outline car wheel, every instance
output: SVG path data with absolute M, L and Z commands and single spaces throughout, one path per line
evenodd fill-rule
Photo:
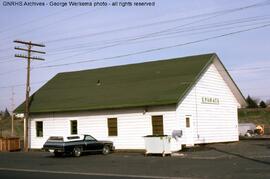
M 110 152 L 110 147 L 106 145 L 103 147 L 102 153 L 105 155 L 109 154 Z
M 80 157 L 82 153 L 82 149 L 79 147 L 75 147 L 73 151 L 73 156 L 78 157 Z

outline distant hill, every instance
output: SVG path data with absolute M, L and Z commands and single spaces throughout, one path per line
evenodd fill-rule
M 243 123 L 246 122 L 251 122 L 257 124 L 263 124 L 269 126 L 270 126 L 270 108 L 255 108 L 251 109 L 239 109 L 238 112 L 239 122 Z
M 248 122 L 249 123 L 253 123 L 257 125 L 264 125 L 265 133 L 266 134 L 270 135 L 270 108 L 256 108 L 252 109 L 239 109 L 238 111 L 239 123 L 244 123 Z

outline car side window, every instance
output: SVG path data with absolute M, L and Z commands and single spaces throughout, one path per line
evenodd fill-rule
M 95 141 L 95 139 L 91 136 L 87 135 L 86 137 L 85 135 L 85 140 L 90 141 Z

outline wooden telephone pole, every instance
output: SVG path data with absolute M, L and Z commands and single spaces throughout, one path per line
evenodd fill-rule
M 31 53 L 36 53 L 45 54 L 45 52 L 41 51 L 32 50 L 32 47 L 36 46 L 37 47 L 44 47 L 46 46 L 42 44 L 32 43 L 31 41 L 27 42 L 25 41 L 15 40 L 14 43 L 16 43 L 23 44 L 27 46 L 27 49 L 22 48 L 18 47 L 15 47 L 15 50 L 27 51 L 27 56 L 19 54 L 15 54 L 15 57 L 27 59 L 27 73 L 26 90 L 26 94 L 24 119 L 24 151 L 27 152 L 28 150 L 28 129 L 29 111 L 29 103 L 30 85 L 30 66 L 31 60 L 40 60 L 44 61 L 44 59 L 37 57 L 33 57 L 32 58 Z

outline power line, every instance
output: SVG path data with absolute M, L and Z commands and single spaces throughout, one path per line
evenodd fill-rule
M 229 9 L 221 11 L 218 11 L 210 13 L 201 14 L 193 16 L 181 18 L 178 18 L 167 21 L 162 21 L 149 24 L 139 25 L 140 26 L 135 26 L 124 28 L 117 29 L 110 31 L 101 32 L 92 34 L 87 34 L 92 36 L 97 35 L 101 35 L 108 32 L 113 32 L 126 30 L 134 28 L 139 28 L 144 27 L 166 23 L 173 22 L 185 19 L 196 18 L 198 18 L 204 16 L 212 15 L 216 15 L 224 13 L 234 12 L 239 11 L 246 9 L 257 7 L 266 6 L 264 5 L 269 5 L 269 1 L 265 1 L 263 2 L 254 4 L 247 6 L 237 8 Z M 77 16 L 83 15 L 84 13 L 70 17 L 73 18 Z M 0 51 L 8 50 L 9 48 L 5 49 L 0 49 Z M 82 36 L 78 36 L 75 38 L 84 37 Z M 45 43 L 49 43 L 53 41 L 48 41 Z M 60 39 L 59 39 L 55 41 L 57 41 L 62 40 Z M 61 39 L 63 40 L 67 40 L 69 39 Z M 49 15 L 47 16 L 51 16 L 53 15 Z M 63 19 L 59 20 L 62 21 Z M 54 21 L 53 25 L 55 23 Z M 61 12 L 56 12 L 59 13 Z M 74 38 L 73 36 L 72 39 Z M 51 25 L 50 23 L 49 25 Z
M 33 28 L 30 30 L 18 33 L 17 35 L 21 35 L 30 33 L 37 30 L 42 29 L 42 30 L 46 27 L 57 24 L 65 22 L 63 21 L 68 19 L 69 20 L 73 18 L 74 18 L 90 13 L 97 11 L 99 9 L 94 9 L 96 10 L 84 12 L 79 14 L 73 15 L 75 16 L 67 17 L 63 18 L 48 24 L 44 25 L 34 28 Z M 15 35 L 11 35 L 9 36 L 5 37 L 7 38 L 2 38 L 1 41 L 11 38 L 15 37 L 13 36 Z
M 22 87 L 26 86 L 26 83 L 20 83 L 22 84 L 17 84 L 6 86 L 0 86 L 1 89 L 7 88 L 18 87 Z M 40 84 L 46 82 L 48 82 L 48 80 L 44 80 L 42 81 L 32 82 L 31 85 L 35 85 Z
M 109 43 L 118 42 L 118 43 L 110 45 L 108 45 L 96 48 L 91 48 L 87 47 L 87 48 L 83 50 L 81 48 L 80 51 L 86 51 L 86 49 L 88 53 L 91 52 L 100 50 L 111 47 L 117 46 L 122 44 L 125 42 L 134 41 L 138 41 L 134 43 L 139 43 L 148 41 L 152 40 L 156 40 L 164 38 L 170 38 L 179 36 L 180 35 L 168 36 L 170 35 L 188 32 L 196 31 L 204 29 L 215 29 L 214 32 L 217 32 L 219 30 L 223 30 L 241 27 L 257 25 L 259 24 L 250 24 L 238 26 L 233 27 L 233 26 L 225 28 L 220 28 L 223 26 L 228 26 L 240 23 L 244 23 L 256 21 L 267 20 L 269 19 L 261 19 L 270 16 L 257 16 L 253 17 L 245 18 L 241 19 L 237 19 L 230 21 L 226 21 L 222 22 L 203 25 L 193 26 L 190 28 L 186 28 L 182 30 L 175 31 L 167 33 L 164 33 L 160 35 L 156 35 L 148 37 L 148 34 L 141 36 L 137 36 L 134 38 L 121 39 L 119 40 L 106 41 L 107 45 Z M 86 54 L 84 52 L 83 53 L 79 53 L 71 56 L 69 56 L 59 59 L 54 60 L 53 62 L 60 61 L 62 60 L 60 59 L 64 59 L 82 54 Z M 6 60 L 8 61 L 0 61 L 0 63 L 13 62 L 10 60 Z M 212 32 L 214 31 L 203 31 L 196 34 L 202 33 L 205 33 Z M 49 56 L 62 54 L 60 53 L 55 53 L 53 54 L 46 55 Z M 83 46 L 79 46 L 77 47 L 75 46 L 73 51 L 78 48 L 80 48 Z M 67 49 L 61 51 L 65 51 L 69 50 L 69 52 L 71 52 L 71 48 Z M 194 35 L 194 33 L 190 33 L 185 35 Z M 150 38 L 152 39 L 148 39 L 141 41 L 143 40 L 140 40 L 146 38 Z M 159 38 L 154 38 L 154 37 L 162 36 Z M 186 24 L 182 25 L 185 26 L 185 25 Z M 51 62 L 46 62 L 49 63 Z
M 126 57 L 141 54 L 147 53 L 155 51 L 159 51 L 161 50 L 173 48 L 183 46 L 197 43 L 215 39 L 228 36 L 245 32 L 258 29 L 265 28 L 270 26 L 270 24 L 265 24 L 267 25 L 264 25 L 252 28 L 241 30 L 224 34 L 210 37 L 205 38 L 197 40 L 179 44 L 173 45 L 157 48 L 141 51 L 136 52 L 127 54 L 110 57 L 103 58 L 90 60 L 86 60 L 69 63 L 58 64 L 56 65 L 41 66 L 33 68 L 34 69 L 47 68 L 63 66 L 86 63 L 96 61 L 107 60 L 112 59 Z
M 103 58 L 86 60 L 68 63 L 54 65 L 40 66 L 34 68 L 32 69 L 50 68 L 54 67 L 67 66 L 77 64 L 87 63 L 95 61 L 100 61 L 114 59 L 131 56 L 141 54 L 148 53 L 150 52 L 163 50 L 178 47 L 193 44 L 206 41 L 215 39 L 228 36 L 245 32 L 258 29 L 265 28 L 269 26 L 270 26 L 270 24 L 265 24 L 267 25 L 264 25 L 252 28 L 241 30 L 224 34 L 210 37 L 197 40 L 179 44 L 168 46 L 157 48 L 142 51 L 138 51 L 138 52 L 121 55 L 119 55 L 111 57 L 107 57 Z M 0 75 L 6 75 L 4 74 L 15 72 L 22 69 L 17 69 L 7 72 L 0 73 Z
M 55 39 L 56 40 L 45 41 L 45 43 L 49 43 L 63 41 L 70 40 L 78 38 L 92 37 L 94 36 L 103 35 L 107 33 L 112 33 L 116 32 L 129 30 L 132 29 L 136 29 L 150 26 L 163 24 L 166 23 L 176 22 L 177 21 L 204 17 L 204 16 L 215 15 L 225 14 L 233 12 L 241 11 L 246 9 L 258 7 L 270 5 L 269 1 L 265 1 L 261 3 L 258 3 L 242 7 L 229 9 L 220 11 L 217 11 L 209 13 L 205 13 L 193 16 L 177 18 L 176 19 L 161 21 L 148 24 L 139 25 L 115 29 L 101 32 L 92 33 L 81 35 L 71 37 Z
M 140 39 L 153 37 L 163 35 L 178 33 L 188 31 L 188 32 L 195 31 L 203 29 L 215 28 L 219 27 L 232 25 L 240 23 L 244 23 L 256 21 L 269 20 L 264 18 L 266 17 L 270 17 L 270 16 L 258 16 L 256 17 L 252 17 L 241 19 L 236 19 L 232 21 L 227 21 L 216 23 L 209 24 L 203 25 L 192 26 L 189 28 L 181 28 L 176 30 L 178 31 L 174 31 L 170 32 L 170 30 L 166 30 L 167 33 L 161 33 L 166 31 L 165 30 L 159 31 L 152 33 L 144 34 L 144 35 L 126 38 L 115 39 L 111 40 L 99 41 L 93 43 L 93 42 L 89 44 L 88 42 L 77 45 L 70 46 L 66 47 L 62 47 L 54 50 L 58 51 L 50 55 L 59 54 L 58 52 L 71 50 L 69 49 L 80 49 L 84 47 L 87 47 L 88 50 L 90 44 L 90 47 L 95 45 L 98 44 L 105 43 L 105 44 L 122 42 L 134 40 L 138 40 Z M 196 22 L 197 21 L 190 23 L 181 25 L 176 27 L 182 27 L 190 25 Z M 203 19 L 198 22 L 200 22 L 204 20 L 208 20 L 208 17 L 207 19 Z
M 202 14 L 194 16 L 182 18 L 174 19 L 172 20 L 159 22 L 158 24 L 162 23 L 166 23 L 181 19 L 187 19 L 197 17 L 195 18 L 200 17 L 204 15 L 215 15 L 214 17 L 218 16 L 221 15 L 225 15 L 221 13 L 228 13 L 237 11 L 254 7 L 262 6 L 267 5 L 269 4 L 265 2 L 261 3 L 259 3 L 251 5 L 238 8 L 231 9 L 220 11 L 218 11 L 211 13 Z M 156 32 L 149 34 L 144 35 L 147 36 L 157 34 L 168 31 L 168 30 L 172 30 L 182 26 L 189 25 L 193 23 L 195 22 L 190 23 L 175 27 L 161 31 Z M 154 25 L 158 23 L 151 23 L 153 24 L 149 24 L 143 25 L 143 26 Z M 208 17 L 205 19 L 212 18 L 214 18 L 212 17 Z M 142 36 L 138 38 L 144 38 L 144 36 Z M 115 45 L 111 45 L 114 46 L 119 45 L 117 44 Z M 199 22 L 203 20 L 201 20 L 197 21 Z M 137 26 L 137 27 L 141 27 L 142 26 Z M 5 62 L 2 63 L 6 63 L 6 60 Z M 128 28 L 130 28 L 129 26 Z M 131 28 L 133 28 L 132 26 Z M 136 40 L 135 38 L 134 40 Z M 111 47 L 110 45 L 109 47 Z M 106 46 L 105 48 L 107 48 Z
M 153 33 L 147 34 L 142 37 L 140 36 L 138 37 L 134 39 L 127 39 L 128 41 L 133 40 L 137 40 L 137 38 L 139 39 L 142 38 L 146 37 L 146 36 L 159 33 L 160 32 L 157 32 Z M 101 48 L 95 49 L 93 50 L 95 51 L 106 48 L 118 45 L 120 44 L 114 44 L 112 45 L 106 46 Z M 183 27 L 187 25 L 193 24 L 194 22 L 190 23 L 182 25 L 181 26 Z M 68 57 L 71 57 L 76 56 L 82 54 L 80 53 L 76 54 Z M 214 18 L 212 16 L 210 17 L 205 18 L 207 19 L 202 19 L 205 20 L 206 20 L 210 18 Z M 5 61 L 1 63 L 5 63 L 8 61 Z M 65 57 L 63 58 L 61 59 L 63 59 L 67 58 Z M 165 32 L 163 31 L 165 30 L 161 31 L 161 32 Z M 216 16 L 217 15 L 213 16 L 216 17 Z M 200 22 L 202 21 L 201 19 Z M 197 22 L 196 20 L 195 22 Z
M 220 70 L 216 70 L 220 72 L 225 71 L 233 72 L 242 71 L 247 71 L 245 70 L 253 71 L 270 69 L 270 66 L 255 66 L 257 67 L 252 67 L 238 68 L 232 69 Z M 19 87 L 27 85 L 24 83 L 22 84 L 17 84 L 6 86 L 0 86 L 1 89 L 6 88 Z M 31 85 L 35 85 L 39 84 L 50 81 L 48 80 L 41 80 L 43 81 L 38 81 L 31 83 Z M 182 77 L 187 77 L 191 75 L 185 75 Z M 79 77 L 75 79 L 80 79 Z M 188 83 L 192 83 L 190 82 L 185 82 Z M 257 79 L 256 81 L 258 81 Z
M 157 37 L 162 35 L 157 35 L 152 36 L 153 33 L 147 34 L 142 36 L 138 36 L 134 38 L 125 39 L 121 41 L 120 39 L 118 42 L 119 43 L 116 43 L 99 47 L 96 48 L 88 47 L 82 50 L 82 49 L 79 51 L 84 51 L 79 53 L 78 53 L 58 59 L 54 59 L 53 63 L 54 62 L 57 62 L 63 60 L 67 60 L 65 59 L 83 54 L 85 54 L 84 55 L 89 53 L 94 52 L 108 48 L 118 46 L 124 44 L 126 45 L 128 41 L 130 45 L 131 43 L 129 42 L 133 41 L 137 41 L 132 44 L 137 43 L 139 43 L 148 41 L 153 40 L 157 40 L 163 38 L 168 38 L 168 35 L 172 34 L 176 34 L 186 32 L 198 31 L 199 29 L 200 28 L 196 28 L 194 29 L 190 29 L 184 30 L 186 29 L 177 32 L 173 32 L 165 34 L 163 32 L 162 37 L 154 39 L 153 38 L 153 37 Z M 232 25 L 238 23 L 245 23 L 250 21 L 247 21 L 247 18 L 244 19 L 244 21 L 239 21 L 239 19 L 237 19 L 237 22 L 232 22 L 234 23 L 229 24 L 227 20 L 225 24 L 222 23 L 216 24 L 212 27 L 209 24 L 209 28 L 206 24 L 204 29 L 212 28 L 216 29 L 215 32 L 217 32 L 217 30 L 221 30 L 231 29 L 234 27 L 226 28 L 220 28 L 218 29 L 218 27 L 222 27 L 223 26 L 218 24 L 222 24 L 225 26 Z M 251 22 L 253 21 L 257 21 L 258 19 L 251 18 Z M 246 25 L 242 26 L 236 26 L 238 27 L 242 27 L 249 26 L 251 25 Z M 178 36 L 180 35 L 170 36 L 169 38 Z M 205 31 L 202 33 L 208 32 L 210 31 Z M 257 24 L 250 24 L 253 25 L 259 25 Z M 45 64 L 51 63 L 50 61 Z M 141 39 L 147 39 L 142 41 Z M 77 48 L 81 48 L 79 47 L 75 47 L 75 49 Z M 56 53 L 58 55 L 62 53 Z M 107 43 L 111 43 L 109 42 L 107 41 Z M 86 54 L 85 52 L 86 50 L 87 52 Z M 182 25 L 185 26 L 186 24 Z M 261 25 L 261 24 L 262 23 L 258 24 Z M 71 52 L 71 50 L 68 51 Z M 189 34 L 192 35 L 194 34 Z M 148 39 L 151 38 L 152 38 L 152 39 Z M 113 41 L 116 42 L 118 41 Z
M 62 88 L 63 87 L 59 87 L 55 88 L 56 87 L 51 88 L 45 87 L 47 88 L 43 89 L 43 91 L 59 90 L 63 89 L 67 89 L 66 87 Z M 71 86 L 67 87 L 70 89 L 74 89 L 78 87 L 82 88 L 86 88 L 90 87 L 84 84 L 81 85 Z M 186 81 L 184 82 L 180 82 L 182 83 L 178 85 L 191 85 L 189 84 L 196 82 L 194 81 Z M 240 89 L 243 90 L 247 90 L 244 88 Z M 265 88 L 261 88 L 259 89 L 263 89 Z M 189 75 L 184 75 L 187 76 Z M 255 88 L 258 89 L 260 88 Z M 73 79 L 75 79 L 74 77 Z
M 156 33 L 145 34 L 145 35 L 130 39 L 124 40 L 121 42 L 121 41 L 118 43 L 110 45 L 107 45 L 103 47 L 97 48 L 92 50 L 91 52 L 101 50 L 103 49 L 112 47 L 120 45 L 125 42 L 133 41 L 145 38 L 149 36 L 163 32 L 167 31 L 165 30 L 161 30 L 163 31 L 154 32 Z M 187 26 L 194 23 L 198 22 L 203 22 L 201 21 L 207 20 L 211 18 L 218 16 L 216 14 L 215 16 L 211 16 L 204 19 L 200 19 L 199 21 L 197 19 L 196 21 L 181 25 L 181 27 Z M 84 52 L 82 53 L 78 53 L 71 56 L 65 57 L 59 60 L 54 60 L 57 61 L 63 60 L 70 57 L 72 57 L 77 56 L 82 54 L 86 54 Z M 48 62 L 46 63 L 51 63 L 49 62 Z
M 5 75 L 19 71 L 26 69 L 27 68 L 18 68 L 16 69 L 15 69 L 8 71 L 0 73 L 0 75 Z
M 240 33 L 258 29 L 263 28 L 270 26 L 270 24 L 266 24 L 266 25 L 256 27 L 242 30 L 228 33 L 220 35 L 210 37 L 198 40 L 180 44 L 169 46 L 159 48 L 151 49 L 143 51 L 121 55 L 110 57 L 103 58 L 90 60 L 85 60 L 71 63 L 67 63 L 55 65 L 41 66 L 33 68 L 33 69 L 48 68 L 63 66 L 73 65 L 75 64 L 86 63 L 96 61 L 100 61 L 114 59 L 119 58 L 136 55 L 139 54 L 148 53 L 150 52 L 162 50 L 176 47 L 183 46 L 191 44 L 197 43 L 214 39 L 223 37 Z M 20 68 L 18 69 L 13 70 L 6 72 L 0 73 L 0 75 L 4 75 L 10 73 L 15 72 L 19 70 L 23 70 Z
M 102 48 L 94 49 L 94 50 L 103 49 L 103 48 L 107 48 L 112 46 L 115 46 L 119 44 L 114 44 L 109 46 L 101 47 Z M 13 72 L 19 70 L 20 69 L 13 70 L 8 72 Z M 4 73 L 0 73 L 0 75 L 6 73 L 5 71 Z M 131 40 L 137 40 L 137 38 L 136 39 L 131 39 Z M 144 35 L 144 38 L 146 38 L 146 35 Z M 180 44 L 182 46 L 182 45 L 186 45 L 186 44 Z M 77 56 L 78 54 L 75 55 L 73 56 Z M 194 42 L 190 42 L 190 43 L 194 43 Z M 97 61 L 97 60 L 94 60 L 94 61 Z M 36 67 L 36 68 L 39 68 L 39 67 Z M 245 29 L 244 31 L 246 31 Z M 230 32 L 229 34 L 231 34 Z M 216 36 L 215 38 L 217 38 Z M 242 31 L 241 32 L 242 32 Z M 237 33 L 237 32 L 236 32 Z M 225 34 L 226 35 L 226 34 Z M 222 35 L 223 36 L 223 35 Z M 129 39 L 130 40 L 130 39 Z M 196 42 L 196 41 L 195 41 Z M 189 44 L 189 43 L 188 43 Z M 145 52 L 144 52 L 145 53 Z M 65 57 L 66 58 L 66 57 Z M 107 58 L 106 58 L 107 59 Z M 76 62 L 75 62 L 76 63 Z
M 12 29 L 18 29 L 16 28 L 21 27 L 28 24 L 38 21 L 40 21 L 40 19 L 44 19 L 49 17 L 54 16 L 61 13 L 65 12 L 71 9 L 74 9 L 72 8 L 67 8 L 69 9 L 62 10 L 48 15 L 36 18 L 33 19 L 19 24 L 13 25 L 15 26 L 10 26 L 2 29 L 0 32 L 0 34 L 5 33 L 3 32 L 10 31 Z

